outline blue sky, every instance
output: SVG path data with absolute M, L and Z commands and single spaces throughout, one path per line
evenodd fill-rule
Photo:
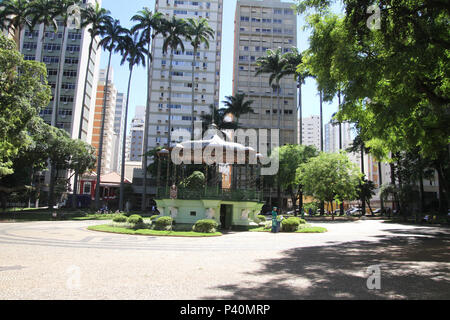
M 224 5 L 222 57 L 220 100 L 221 101 L 227 96 L 232 94 L 232 68 L 224 67 L 233 65 L 234 25 L 234 20 L 236 4 L 236 0 L 225 0 Z M 129 1 L 113 0 L 102 0 L 103 7 L 111 11 L 112 16 L 120 21 L 123 26 L 128 28 L 132 26 L 131 17 L 144 7 L 149 7 L 153 12 L 155 4 L 155 0 L 133 0 Z M 145 105 L 146 99 L 146 72 L 144 67 L 134 69 L 129 108 L 129 119 L 133 118 L 136 105 Z M 303 103 L 304 109 L 303 116 L 306 117 L 319 114 L 319 98 L 316 85 L 314 80 L 308 79 L 303 89 Z M 119 91 L 126 94 L 128 75 L 128 66 L 120 66 L 120 56 L 114 55 L 112 61 L 112 66 L 114 69 L 114 82 Z M 298 40 L 297 46 L 302 51 L 308 48 L 308 40 L 309 32 L 302 29 L 305 24 L 303 16 L 298 16 Z M 328 122 L 331 118 L 332 114 L 337 111 L 337 102 L 330 104 L 324 102 L 324 123 Z M 106 69 L 108 57 L 107 53 L 103 51 L 101 67 Z

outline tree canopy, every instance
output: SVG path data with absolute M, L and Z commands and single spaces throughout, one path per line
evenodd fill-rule
M 37 116 L 41 107 L 48 105 L 50 98 L 50 89 L 47 84 L 46 68 L 43 64 L 33 61 L 28 61 L 24 60 L 23 55 L 16 50 L 16 46 L 14 42 L 0 35 L 0 177 L 13 172 L 12 167 L 12 159 L 18 155 L 20 149 L 26 147 L 31 142 L 26 132 L 27 126 L 33 118 Z

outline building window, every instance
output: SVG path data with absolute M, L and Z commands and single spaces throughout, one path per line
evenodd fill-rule
M 196 216 L 196 211 L 191 211 L 190 214 L 190 216 Z
M 85 182 L 83 186 L 83 194 L 87 195 L 91 194 L 91 182 Z

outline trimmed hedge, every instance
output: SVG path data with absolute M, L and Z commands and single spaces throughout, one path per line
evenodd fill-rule
M 143 224 L 143 218 L 139 215 L 133 215 L 129 217 L 128 218 L 127 222 L 134 225 L 139 225 Z
M 193 227 L 193 231 L 195 232 L 204 233 L 214 233 L 216 232 L 218 227 L 218 223 L 214 220 L 210 219 L 206 219 L 202 220 L 198 220 Z
M 258 215 L 257 218 L 259 219 L 259 223 L 266 222 L 267 219 L 266 218 L 264 215 Z
M 289 217 L 291 218 L 284 219 L 281 224 L 281 231 L 284 232 L 296 232 L 298 229 L 301 223 L 301 221 L 302 219 L 294 217 Z
M 127 218 L 128 219 L 125 215 L 117 215 L 113 218 L 113 222 L 119 223 L 123 223 L 127 222 Z
M 157 230 L 163 230 L 169 231 L 167 230 L 172 230 L 173 219 L 170 217 L 164 216 L 166 217 L 160 217 L 154 222 L 155 226 L 154 229 Z
M 150 217 L 150 220 L 153 221 L 157 220 L 160 216 L 158 215 L 154 215 Z

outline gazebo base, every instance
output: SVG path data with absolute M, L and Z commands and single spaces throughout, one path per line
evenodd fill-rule
M 263 203 L 248 201 L 204 200 L 191 200 L 169 199 L 161 199 L 156 201 L 158 209 L 162 216 L 169 216 L 174 219 L 178 228 L 182 226 L 187 229 L 193 226 L 198 220 L 207 219 L 212 219 L 218 222 L 221 229 L 229 230 L 232 229 L 246 229 L 258 226 L 254 221 L 264 205 Z

